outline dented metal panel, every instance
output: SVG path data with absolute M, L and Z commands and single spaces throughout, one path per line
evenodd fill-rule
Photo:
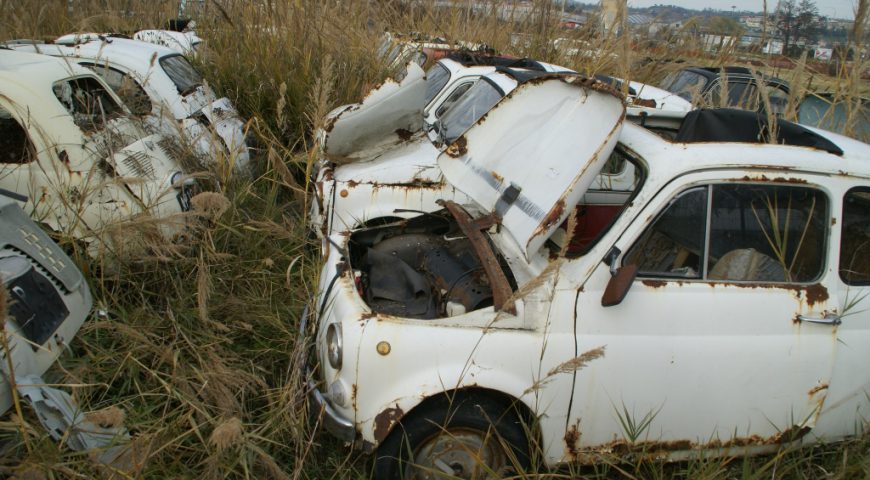
M 324 153 L 329 160 L 339 163 L 355 160 L 371 150 L 388 146 L 407 139 L 422 128 L 422 112 L 425 93 L 425 73 L 416 63 L 408 63 L 407 74 L 400 84 L 388 78 L 380 87 L 371 91 L 361 103 L 345 107 L 342 111 L 329 119 L 325 130 Z
M 625 114 L 625 108 L 621 98 L 603 88 L 599 89 L 579 82 L 570 84 L 563 78 L 556 77 L 529 82 L 517 88 L 439 157 L 438 163 L 449 182 L 473 198 L 482 207 L 501 216 L 505 228 L 520 246 L 527 258 L 543 244 L 552 232 L 566 219 L 570 212 L 566 205 L 575 205 L 593 181 L 615 146 Z

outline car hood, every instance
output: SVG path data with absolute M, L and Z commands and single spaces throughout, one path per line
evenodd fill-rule
M 426 136 L 416 136 L 415 138 L 372 158 L 368 158 L 362 161 L 344 165 L 334 170 L 334 179 L 339 182 L 352 182 L 357 184 L 390 185 L 399 185 L 430 184 L 440 182 L 442 175 L 435 162 L 440 152 L 429 140 Z
M 417 64 L 409 62 L 405 78 L 399 83 L 389 79 L 380 86 L 372 90 L 361 103 L 346 106 L 339 111 L 334 111 L 328 116 L 322 142 L 324 155 L 331 161 L 338 163 L 346 163 L 371 156 L 373 152 L 394 146 L 398 142 L 404 141 L 417 132 L 421 130 L 423 121 L 422 112 L 425 95 L 425 73 Z
M 448 182 L 474 200 L 482 209 L 501 218 L 502 227 L 516 242 L 527 258 L 541 247 L 552 232 L 563 222 L 591 184 L 615 147 L 626 114 L 623 100 L 613 89 L 600 82 L 579 78 L 543 77 L 538 80 L 523 84 L 503 99 L 482 119 L 446 149 L 438 158 L 438 164 Z

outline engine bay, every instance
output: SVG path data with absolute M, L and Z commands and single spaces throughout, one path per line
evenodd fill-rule
M 485 271 L 470 242 L 448 211 L 443 210 L 408 219 L 386 218 L 370 222 L 353 233 L 349 243 L 349 254 L 357 289 L 368 306 L 375 312 L 408 318 L 429 319 L 452 317 L 493 305 L 493 291 Z M 498 261 L 510 284 L 512 290 L 516 290 L 516 283 L 504 259 L 499 256 Z

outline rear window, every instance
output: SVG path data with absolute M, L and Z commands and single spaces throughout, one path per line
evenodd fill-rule
M 203 81 L 202 77 L 198 71 L 192 66 L 186 58 L 181 55 L 170 55 L 160 59 L 160 65 L 175 85 L 179 93 L 183 96 L 190 94 L 198 87 L 202 85 Z
M 57 99 L 65 108 L 73 118 L 76 125 L 86 132 L 90 132 L 102 129 L 107 121 L 124 115 L 123 109 L 114 99 L 103 84 L 93 77 L 80 77 L 56 82 L 52 88 L 54 94 Z
M 497 103 L 502 98 L 502 94 L 492 85 L 484 79 L 480 79 L 445 113 L 442 119 L 441 134 L 445 144 L 451 144 Z

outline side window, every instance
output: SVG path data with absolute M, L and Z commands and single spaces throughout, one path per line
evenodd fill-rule
M 27 132 L 15 118 L 4 108 L 0 106 L 0 164 L 24 164 L 32 162 L 36 159 L 35 149 L 29 139 Z
M 870 285 L 870 187 L 860 187 L 849 190 L 844 197 L 839 267 L 840 277 L 848 285 Z
M 758 93 L 755 85 L 742 81 L 727 81 L 726 101 L 722 100 L 722 79 L 715 82 L 708 94 L 708 104 L 713 107 L 731 107 L 752 110 L 757 110 L 758 106 Z
M 701 278 L 701 267 L 704 256 L 705 232 L 709 187 L 697 187 L 685 191 L 673 198 L 665 209 L 632 247 L 626 256 L 625 264 L 638 264 L 639 276 L 670 277 L 696 279 Z
M 102 129 L 106 121 L 123 115 L 123 109 L 113 98 L 95 77 L 80 77 L 60 81 L 55 83 L 52 88 L 55 96 L 69 113 L 78 127 L 87 132 L 94 131 Z
M 152 107 L 150 99 L 148 95 L 140 85 L 133 77 L 118 70 L 104 65 L 98 65 L 84 63 L 80 64 L 92 70 L 108 84 L 128 107 L 134 115 L 146 115 L 151 113 Z
M 462 96 L 473 84 L 473 82 L 468 82 L 460 85 L 446 98 L 442 104 L 436 111 L 436 117 L 439 117 L 451 107 L 455 103 L 459 100 Z
M 690 189 L 677 196 L 628 253 L 625 262 L 639 265 L 639 276 L 656 277 L 669 277 L 723 281 L 783 282 L 805 283 L 813 281 L 820 277 L 824 267 L 828 219 L 827 198 L 819 191 L 811 188 L 765 184 L 718 184 Z

